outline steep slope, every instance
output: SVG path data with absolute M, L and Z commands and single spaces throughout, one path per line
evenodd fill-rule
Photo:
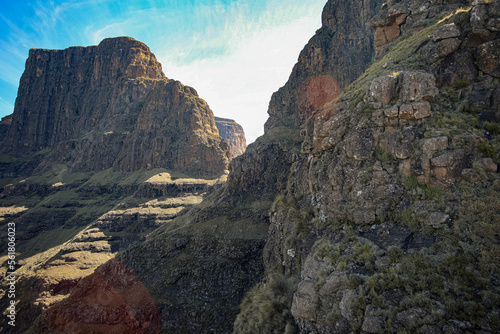
M 129 314 L 139 314 L 144 329 L 150 326 L 143 312 L 148 309 L 153 332 L 260 333 L 494 333 L 499 331 L 498 236 L 498 194 L 499 97 L 498 54 L 500 3 L 489 1 L 359 1 L 329 0 L 325 7 L 322 27 L 303 50 L 287 84 L 272 96 L 265 135 L 248 147 L 245 153 L 232 161 L 227 183 L 187 214 L 156 230 L 147 240 L 117 255 L 118 263 L 109 262 L 79 284 L 71 300 L 90 300 L 96 288 L 90 283 L 104 276 L 112 291 L 123 291 L 119 273 L 123 266 L 134 273 L 149 292 L 157 310 L 151 310 L 150 303 L 128 303 Z M 121 328 L 123 333 L 133 333 L 138 325 L 124 316 L 117 320 L 109 316 L 88 321 L 74 310 L 101 312 L 121 309 L 102 302 L 83 305 L 57 304 L 41 316 L 30 331 L 37 333 L 99 324 L 102 328 Z M 121 300 L 131 300 L 125 292 Z
M 273 205 L 271 226 L 264 253 L 267 277 L 246 296 L 235 324 L 235 333 L 269 332 L 332 333 L 493 333 L 500 331 L 498 275 L 499 227 L 498 207 L 499 179 L 497 172 L 499 136 L 498 128 L 499 58 L 499 2 L 455 1 L 451 2 L 399 1 L 386 3 L 373 20 L 377 60 L 339 98 L 313 111 L 302 127 L 304 138 L 301 154 L 291 169 L 287 189 Z
M 64 50 L 31 50 L 20 85 L 14 114 L 1 120 L 0 133 L 2 140 L 0 158 L 0 226 L 6 230 L 8 225 L 15 226 L 16 268 L 18 295 L 18 325 L 14 329 L 6 325 L 8 318 L 1 318 L 2 330 L 23 331 L 42 310 L 67 296 L 80 279 L 92 273 L 96 267 L 114 257 L 116 252 L 144 239 L 153 230 L 169 222 L 187 208 L 200 202 L 205 195 L 225 182 L 230 154 L 228 142 L 219 136 L 212 111 L 192 88 L 166 78 L 154 56 L 146 45 L 127 37 L 105 39 L 98 46 L 69 48 Z M 4 281 L 0 293 L 0 304 L 3 310 L 10 304 Z M 2 274 L 7 271 L 7 254 L 1 254 Z M 7 249 L 8 238 L 0 238 L 0 248 Z

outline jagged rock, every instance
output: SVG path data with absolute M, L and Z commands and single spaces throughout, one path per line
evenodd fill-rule
M 388 75 L 378 78 L 377 80 L 373 81 L 370 87 L 370 94 L 376 101 L 381 102 L 388 105 L 390 101 L 395 97 L 396 93 L 396 85 L 398 80 L 395 75 Z
M 417 72 L 401 72 L 400 74 L 402 85 L 401 83 L 400 99 L 403 103 L 408 102 L 417 102 L 425 100 L 430 100 L 439 93 L 436 87 L 436 81 L 434 75 L 429 73 Z
M 246 141 L 244 132 L 242 127 L 237 123 L 233 120 L 217 117 L 215 118 L 216 125 L 220 136 L 228 141 L 231 153 L 231 155 L 233 158 L 240 155 L 244 153 L 246 149 Z
M 306 319 L 310 321 L 316 321 L 316 311 L 319 301 L 319 297 L 315 289 L 316 285 L 315 282 L 309 281 L 303 281 L 298 285 L 297 291 L 294 295 L 291 311 L 293 316 Z
M 427 215 L 427 216 L 425 220 L 425 224 L 431 226 L 435 228 L 439 228 L 443 226 L 448 220 L 451 217 L 447 214 L 442 212 L 432 212 Z
M 330 296 L 334 294 L 340 290 L 345 288 L 345 283 L 346 285 L 347 278 L 345 274 L 339 271 L 335 271 L 327 277 L 324 284 L 323 285 L 319 291 L 319 294 L 323 296 Z
M 346 153 L 349 158 L 353 158 L 357 160 L 366 160 L 370 158 L 373 154 L 375 146 L 374 136 L 372 132 L 368 129 L 360 129 L 355 131 L 346 139 L 346 143 L 345 147 Z
M 482 158 L 477 161 L 484 171 L 496 173 L 498 169 L 498 165 L 490 158 Z
M 343 115 L 342 111 L 346 110 L 348 104 L 344 103 L 334 103 L 331 107 L 318 111 L 313 118 L 313 135 L 312 133 L 313 148 L 319 150 L 325 150 L 335 145 L 341 138 L 345 129 L 345 123 L 342 121 Z M 305 133 L 306 138 L 312 137 L 310 133 Z
M 449 39 L 441 40 L 436 43 L 428 52 L 428 56 L 436 59 L 440 59 L 445 57 L 451 54 L 457 50 L 460 46 L 461 42 L 462 43 L 460 39 L 456 38 L 451 38 Z
M 472 81 L 476 79 L 478 75 L 478 70 L 475 64 L 474 55 L 472 51 L 468 49 L 460 49 L 448 56 L 444 61 L 439 70 L 440 73 L 438 81 L 440 86 L 447 85 L 454 87 L 458 79 L 459 80 L 467 80 Z
M 371 333 L 376 333 L 380 332 L 384 329 L 384 325 L 385 325 L 382 317 L 374 316 L 368 316 L 366 317 L 365 317 L 362 325 L 362 329 L 364 332 Z
M 444 136 L 440 136 L 442 137 L 437 137 L 426 139 L 424 143 L 422 148 L 425 154 L 426 153 L 431 153 L 437 151 L 441 149 L 447 149 L 448 145 L 448 137 Z
M 471 168 L 467 168 L 462 170 L 461 175 L 463 179 L 471 183 L 479 182 L 481 179 L 481 177 L 477 171 Z
M 407 9 L 402 6 L 394 6 L 389 9 L 389 12 L 386 16 L 380 13 L 386 13 L 382 10 L 371 22 L 372 27 L 376 28 L 375 33 L 375 37 L 374 44 L 377 51 L 381 50 L 381 47 L 396 40 L 400 36 L 401 32 L 400 25 L 404 23 L 406 19 L 407 15 Z
M 409 104 L 402 104 L 399 109 L 399 118 L 404 119 L 420 119 L 428 117 L 431 115 L 431 107 L 429 102 L 426 101 L 422 102 L 416 102 Z
M 422 321 L 421 316 L 425 313 L 422 309 L 418 308 L 411 308 L 411 309 L 397 313 L 396 317 L 397 321 L 403 325 L 408 328 L 415 328 L 421 325 Z
M 356 291 L 352 290 L 345 290 L 339 305 L 342 316 L 351 321 L 355 320 L 355 316 L 353 313 L 353 308 L 355 307 L 355 303 L 358 297 Z
M 387 117 L 394 118 L 399 116 L 399 109 L 397 105 L 394 105 L 384 110 L 384 115 Z

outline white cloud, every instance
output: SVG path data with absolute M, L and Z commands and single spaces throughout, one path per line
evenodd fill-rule
M 288 21 L 283 17 L 279 17 L 277 10 L 267 12 L 259 21 L 249 25 L 247 20 L 243 17 L 236 18 L 220 35 L 220 40 L 225 41 L 226 45 L 230 50 L 224 55 L 202 59 L 191 62 L 182 63 L 182 50 L 175 54 L 170 50 L 164 53 L 157 55 L 167 76 L 180 81 L 195 88 L 201 97 L 207 101 L 216 115 L 234 119 L 244 127 L 248 143 L 252 142 L 259 136 L 263 134 L 263 126 L 268 117 L 267 110 L 271 94 L 285 84 L 301 50 L 320 25 L 320 11 L 308 11 L 306 16 L 295 13 L 288 13 L 293 19 Z M 189 43 L 186 43 L 185 48 L 189 49 Z

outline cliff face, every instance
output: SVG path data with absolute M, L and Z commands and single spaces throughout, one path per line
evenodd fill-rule
M 236 333 L 248 333 L 264 328 L 266 332 L 335 333 L 436 333 L 497 332 L 500 328 L 498 321 L 498 260 L 493 260 L 498 251 L 498 242 L 490 237 L 498 232 L 497 200 L 499 189 L 498 164 L 498 98 L 499 86 L 498 29 L 500 3 L 485 1 L 400 1 L 385 3 L 370 23 L 374 28 L 375 61 L 355 82 L 344 90 L 340 98 L 315 108 L 301 125 L 304 140 L 300 154 L 290 170 L 287 189 L 273 204 L 271 224 L 264 252 L 267 278 L 248 293 L 234 327 Z M 331 8 L 337 17 L 341 1 L 330 1 L 326 8 Z
M 216 125 L 220 136 L 228 141 L 230 148 L 231 155 L 233 158 L 240 155 L 244 153 L 246 149 L 246 141 L 244 131 L 242 127 L 237 123 L 234 120 L 217 117 L 215 118 Z
M 265 135 L 249 146 L 246 152 L 232 161 L 227 183 L 190 212 L 157 230 L 145 241 L 118 255 L 119 262 L 136 274 L 149 292 L 160 315 L 163 332 L 250 333 L 493 333 L 499 332 L 498 248 L 499 149 L 500 142 L 498 54 L 500 3 L 489 1 L 357 1 L 329 0 L 324 9 L 322 27 L 303 50 L 287 84 L 272 96 Z M 69 309 L 64 321 L 55 321 L 69 304 L 58 304 L 46 312 L 31 330 L 72 327 L 86 321 Z M 97 271 L 119 292 L 123 288 L 115 268 L 109 263 Z M 133 304 L 141 324 L 146 324 L 139 304 Z M 96 276 L 81 280 L 80 294 Z M 150 311 L 151 325 L 156 326 L 157 312 Z M 107 316 L 100 324 L 111 325 L 113 320 Z M 137 323 L 130 322 L 132 333 Z M 144 306 L 151 311 L 149 299 Z
M 69 48 L 65 50 L 31 50 L 20 85 L 11 124 L 2 143 L 2 151 L 20 157 L 29 157 L 40 151 L 46 153 L 36 171 L 43 171 L 54 162 L 67 163 L 73 171 L 103 170 L 111 167 L 121 171 L 133 171 L 158 167 L 187 171 L 193 175 L 214 176 L 227 169 L 228 157 L 228 146 L 218 135 L 213 114 L 206 102 L 199 98 L 195 90 L 165 77 L 158 62 L 147 46 L 130 38 L 123 37 L 103 40 L 98 46 Z
M 276 196 L 286 189 L 291 166 L 299 157 L 302 140 L 300 126 L 315 106 L 321 106 L 334 97 L 367 68 L 375 53 L 369 18 L 376 13 L 372 10 L 377 6 L 371 3 L 362 22 L 357 21 L 358 13 L 354 10 L 346 11 L 344 30 L 337 34 L 324 26 L 305 48 L 287 84 L 273 95 L 269 110 L 270 118 L 266 125 L 266 134 L 249 146 L 244 154 L 235 158 L 230 165 L 230 173 L 226 184 L 201 204 L 179 219 L 158 229 L 145 243 L 138 244 L 117 256 L 119 261 L 134 272 L 148 289 L 161 315 L 162 328 L 167 332 L 189 332 L 226 333 L 232 331 L 239 305 L 247 291 L 264 276 L 262 256 L 270 221 L 269 211 Z M 349 39 L 358 35 L 355 40 L 367 50 L 368 56 L 361 59 L 353 57 L 357 47 L 355 43 L 350 44 Z M 343 75 L 334 68 L 339 64 L 354 63 L 351 74 Z M 51 315 L 47 315 L 34 329 L 50 326 Z M 338 49 L 344 50 L 343 58 L 333 59 L 332 51 Z M 66 326 L 83 321 L 77 317 L 69 317 Z M 57 305 L 46 314 L 61 312 L 63 306 Z M 362 1 L 353 3 L 356 9 L 365 8 Z M 321 62 L 314 57 L 319 54 L 328 61 Z M 323 75 L 325 67 L 332 76 Z M 331 11 L 331 5 L 324 10 Z
M 166 78 L 154 56 L 145 45 L 130 38 L 123 37 L 103 40 L 98 46 L 69 48 L 65 50 L 31 50 L 20 85 L 14 113 L 0 122 L 1 153 L 0 158 L 0 226 L 5 229 L 8 223 L 16 224 L 17 275 L 17 286 L 26 293 L 18 295 L 19 317 L 26 321 L 13 328 L 0 321 L 0 331 L 23 332 L 42 310 L 67 297 L 82 277 L 89 275 L 100 265 L 114 257 L 116 253 L 139 241 L 159 226 L 169 223 L 188 207 L 200 202 L 204 196 L 226 180 L 230 155 L 228 142 L 219 136 L 213 113 L 193 88 Z M 4 283 L 0 289 L 0 307 L 5 309 L 9 302 Z M 4 274 L 6 257 L 2 257 L 0 271 Z M 7 239 L 1 239 L 0 247 L 7 247 Z

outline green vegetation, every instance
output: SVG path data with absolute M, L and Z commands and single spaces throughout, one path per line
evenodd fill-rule
M 279 142 L 293 147 L 298 146 L 302 143 L 303 140 L 300 135 L 300 130 L 296 129 L 293 129 L 281 126 L 277 126 L 270 129 L 263 135 L 256 139 L 256 144 L 269 143 L 274 143 Z
M 364 95 L 365 90 L 372 81 L 383 75 L 392 74 L 399 71 L 418 70 L 425 70 L 429 64 L 429 60 L 424 56 L 418 54 L 417 51 L 429 38 L 440 25 L 440 22 L 427 27 L 421 31 L 415 34 L 410 38 L 400 38 L 388 46 L 389 52 L 381 59 L 375 62 L 356 80 L 348 87 L 345 90 L 341 97 L 343 100 L 358 101 L 360 96 Z M 389 62 L 393 65 L 384 69 L 384 64 Z
M 240 311 L 234 325 L 234 333 L 243 334 L 251 334 L 255 333 L 260 334 L 282 333 L 289 334 L 295 333 L 295 329 L 293 323 L 293 319 L 290 312 L 293 294 L 295 290 L 296 283 L 293 278 L 288 278 L 280 273 L 274 273 L 269 275 L 269 281 L 265 283 L 260 283 L 254 287 L 247 293 L 240 306 Z

